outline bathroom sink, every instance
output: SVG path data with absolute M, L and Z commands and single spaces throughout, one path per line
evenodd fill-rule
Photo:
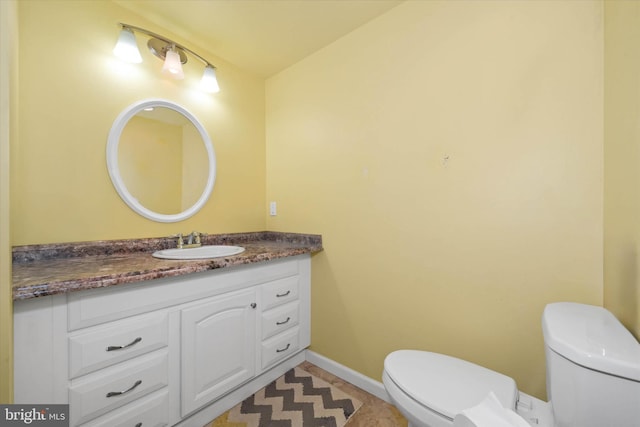
M 236 255 L 243 252 L 245 248 L 237 246 L 217 245 L 210 245 L 191 248 L 177 249 L 167 249 L 154 252 L 152 256 L 157 258 L 168 259 L 186 260 L 193 259 L 204 259 L 222 257 Z

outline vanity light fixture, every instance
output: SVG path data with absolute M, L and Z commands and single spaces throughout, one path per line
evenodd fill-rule
M 137 63 L 142 63 L 142 58 L 139 51 L 133 31 L 129 28 L 123 27 L 121 31 L 116 45 L 113 50 L 113 53 L 118 57 L 128 62 Z
M 206 65 L 200 84 L 202 89 L 207 92 L 216 93 L 220 91 L 218 84 L 215 71 L 215 67 L 210 65 Z
M 120 23 L 121 31 L 116 45 L 113 51 L 117 57 L 128 62 L 140 63 L 142 60 L 135 37 L 136 32 L 144 34 L 150 37 L 147 43 L 147 47 L 155 56 L 164 61 L 162 72 L 166 73 L 177 79 L 184 79 L 184 73 L 181 65 L 188 63 L 187 53 L 206 64 L 200 85 L 202 90 L 207 92 L 214 93 L 219 92 L 219 86 L 217 80 L 215 71 L 216 67 L 202 57 L 191 50 L 167 38 L 142 28 L 122 23 Z
M 162 70 L 165 73 L 169 73 L 173 78 L 178 79 L 184 79 L 184 73 L 182 69 L 181 59 L 175 47 L 176 46 L 170 46 L 166 51 L 164 64 Z

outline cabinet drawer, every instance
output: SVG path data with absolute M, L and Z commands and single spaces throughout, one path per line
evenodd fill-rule
M 299 301 L 294 301 L 292 302 L 267 311 L 262 314 L 262 339 L 266 339 L 271 337 L 294 326 L 298 325 L 299 319 Z
M 290 355 L 294 354 L 299 348 L 299 328 L 295 327 L 262 343 L 262 367 L 263 369 L 276 362 L 285 358 Z
M 71 382 L 69 389 L 69 402 L 71 410 L 71 425 L 76 426 L 133 401 L 142 396 L 167 386 L 168 382 L 168 352 L 166 348 L 137 358 L 87 375 Z
M 145 427 L 164 427 L 169 425 L 169 392 L 167 387 L 158 391 L 143 397 L 121 408 L 115 410 L 99 418 L 82 425 L 82 427 L 132 427 L 136 426 Z
M 69 336 L 69 377 L 73 378 L 166 346 L 168 342 L 168 313 L 155 313 L 110 323 L 103 326 L 91 328 Z
M 299 275 L 290 277 L 268 283 L 262 286 L 262 293 L 263 311 L 294 300 L 298 299 L 298 283 Z

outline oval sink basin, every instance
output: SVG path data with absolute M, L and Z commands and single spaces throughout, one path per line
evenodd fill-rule
M 167 249 L 154 252 L 152 256 L 157 258 L 168 259 L 188 260 L 191 259 L 204 259 L 222 257 L 236 255 L 243 252 L 245 248 L 237 246 L 217 245 L 210 245 L 193 248 L 175 249 Z

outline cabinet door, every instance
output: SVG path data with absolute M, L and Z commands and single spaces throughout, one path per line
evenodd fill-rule
M 254 376 L 256 359 L 256 289 L 250 289 L 239 292 L 210 298 L 200 304 L 181 310 L 182 348 L 181 368 L 182 372 L 181 411 L 183 416 L 221 396 Z

